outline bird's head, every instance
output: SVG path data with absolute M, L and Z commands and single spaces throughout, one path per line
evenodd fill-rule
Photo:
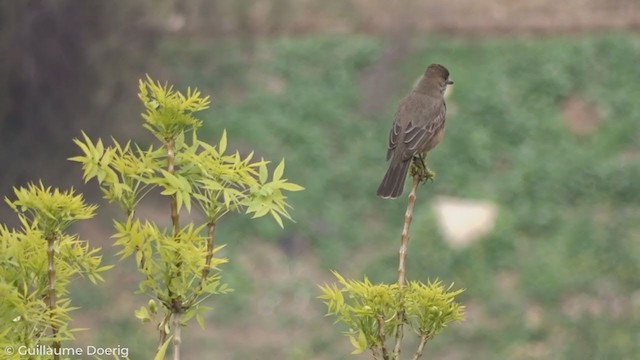
M 454 84 L 450 77 L 449 71 L 443 66 L 438 64 L 433 64 L 428 66 L 425 72 L 416 85 L 413 91 L 434 96 L 443 95 L 448 85 Z
M 445 86 L 450 85 L 454 83 L 450 76 L 449 70 L 445 67 L 439 64 L 432 64 L 427 67 L 424 76 L 430 79 L 437 80 Z

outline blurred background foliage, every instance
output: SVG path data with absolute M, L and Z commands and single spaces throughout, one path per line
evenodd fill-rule
M 75 185 L 91 197 L 94 187 L 81 184 L 80 169 L 64 159 L 76 154 L 71 140 L 83 129 L 92 137 L 140 140 L 143 135 L 136 89 L 137 79 L 148 73 L 183 87 L 194 85 L 213 97 L 212 107 L 204 113 L 205 130 L 212 142 L 227 128 L 231 147 L 275 159 L 286 158 L 288 177 L 307 189 L 291 196 L 293 222 L 283 232 L 268 221 L 231 218 L 220 225 L 218 238 L 231 261 L 222 276 L 237 291 L 217 300 L 205 331 L 189 327 L 184 334 L 188 358 L 253 359 L 348 359 L 351 346 L 324 315 L 315 284 L 332 280 L 329 268 L 358 279 L 366 274 L 372 281 L 395 281 L 396 254 L 405 202 L 378 200 L 374 192 L 387 166 L 384 161 L 386 136 L 397 104 L 429 62 L 446 64 L 456 82 L 449 99 L 449 120 L 446 140 L 430 156 L 430 166 L 439 173 L 437 179 L 420 190 L 408 262 L 408 278 L 423 281 L 437 277 L 466 290 L 461 299 L 467 307 L 467 320 L 450 328 L 426 348 L 426 357 L 442 359 L 635 359 L 640 352 L 640 140 L 640 66 L 640 3 L 630 0 L 551 0 L 408 1 L 401 7 L 385 1 L 243 0 L 188 1 L 9 0 L 0 3 L 0 193 L 7 195 L 12 187 L 41 178 L 55 187 Z M 133 293 L 137 282 L 132 264 L 121 264 L 105 275 L 107 286 L 94 288 L 81 281 L 75 284 L 76 326 L 92 328 L 77 335 L 79 344 L 129 347 L 132 359 L 149 358 L 156 341 L 132 316 L 133 309 L 148 301 Z M 452 248 L 446 241 L 431 207 L 439 195 L 491 201 L 499 208 L 497 223 L 490 233 L 465 248 Z M 97 219 L 78 228 L 80 234 L 111 251 L 111 219 L 119 210 L 104 204 Z M 168 222 L 168 211 L 151 203 L 144 212 Z

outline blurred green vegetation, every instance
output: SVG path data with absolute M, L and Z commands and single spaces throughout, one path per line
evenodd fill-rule
M 284 234 L 268 221 L 229 220 L 219 226 L 218 241 L 229 244 L 226 251 L 231 260 L 224 277 L 238 291 L 217 301 L 215 327 L 236 322 L 252 322 L 249 307 L 252 284 L 246 270 L 233 259 L 257 241 L 276 243 L 291 255 L 290 261 L 303 261 L 287 239 L 303 239 L 320 261 L 321 270 L 336 269 L 358 279 L 365 274 L 373 281 L 395 281 L 397 252 L 405 200 L 387 201 L 375 197 L 375 190 L 384 173 L 386 137 L 397 104 L 429 62 L 445 63 L 456 82 L 449 103 L 450 113 L 446 139 L 429 157 L 430 167 L 439 173 L 435 182 L 420 188 L 408 261 L 408 279 L 425 281 L 436 277 L 466 289 L 460 300 L 468 306 L 468 322 L 453 326 L 426 347 L 427 358 L 522 359 L 632 359 L 640 353 L 640 180 L 640 66 L 640 38 L 632 33 L 573 37 L 474 39 L 429 36 L 417 42 L 413 54 L 393 69 L 398 84 L 406 85 L 402 91 L 389 92 L 385 112 L 369 116 L 362 113 L 362 77 L 380 57 L 384 44 L 377 38 L 357 36 L 291 38 L 258 41 L 253 56 L 246 56 L 239 44 L 201 41 L 168 41 L 160 44 L 160 56 L 181 84 L 212 90 L 213 105 L 206 113 L 205 126 L 213 142 L 225 127 L 229 133 L 230 147 L 276 159 L 286 157 L 289 179 L 306 187 L 306 191 L 292 195 L 294 224 L 287 224 Z M 438 231 L 431 205 L 437 194 L 495 201 L 501 209 L 494 232 L 466 249 L 451 250 Z M 333 333 L 309 334 L 309 343 L 273 352 L 277 358 L 350 358 L 338 329 Z M 598 110 L 601 122 L 593 133 L 579 136 L 569 131 L 562 113 L 563 102 L 576 95 Z M 326 322 L 320 302 L 313 321 Z M 309 284 L 296 284 L 315 292 L 312 278 Z M 212 353 L 220 344 L 211 339 Z

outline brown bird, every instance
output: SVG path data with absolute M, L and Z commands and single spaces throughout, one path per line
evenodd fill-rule
M 446 116 L 446 105 L 444 99 L 444 93 L 447 86 L 454 83 L 449 76 L 449 72 L 443 65 L 433 64 L 428 66 L 424 74 L 408 96 L 403 99 L 396 112 L 394 122 L 389 134 L 387 160 L 391 160 L 390 165 L 377 191 L 377 195 L 386 198 L 397 198 L 402 194 L 409 166 L 413 158 L 429 151 L 439 144 L 444 135 Z

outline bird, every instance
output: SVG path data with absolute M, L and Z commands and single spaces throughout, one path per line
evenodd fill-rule
M 377 195 L 383 198 L 397 198 L 402 194 L 409 167 L 413 158 L 422 156 L 437 146 L 444 137 L 446 118 L 446 106 L 444 95 L 446 88 L 454 83 L 447 68 L 439 64 L 431 64 L 427 68 L 410 93 L 401 102 L 395 114 L 394 121 L 388 137 L 387 161 L 390 161 L 389 167 L 377 191 Z

